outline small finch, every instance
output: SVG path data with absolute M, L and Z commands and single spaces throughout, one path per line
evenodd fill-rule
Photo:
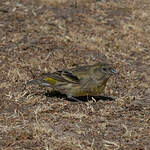
M 28 84 L 38 84 L 44 86 L 48 86 L 62 93 L 67 95 L 67 97 L 77 101 L 81 101 L 74 97 L 83 96 L 98 96 L 102 93 L 103 93 L 106 86 L 106 84 L 108 80 L 112 75 L 117 73 L 109 64 L 100 62 L 99 63 L 92 65 L 85 66 L 81 66 L 74 68 L 66 70 L 57 71 L 53 73 L 47 73 L 42 75 L 45 76 L 41 79 L 37 80 L 32 80 L 27 83 Z

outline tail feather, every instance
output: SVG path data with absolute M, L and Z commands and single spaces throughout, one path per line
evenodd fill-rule
M 28 85 L 36 84 L 39 85 L 45 86 L 49 86 L 51 85 L 44 80 L 30 80 L 32 81 L 28 81 L 27 84 Z

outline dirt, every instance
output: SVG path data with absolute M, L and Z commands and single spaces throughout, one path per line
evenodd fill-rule
M 78 150 L 82 149 L 89 150 L 125 150 L 129 149 L 136 150 L 150 150 L 150 49 L 150 2 L 147 0 L 84 0 L 24 0 L 1 0 L 0 3 L 0 149 L 5 149 L 9 150 L 14 149 L 30 149 L 41 150 L 45 149 L 54 150 Z M 96 98 L 90 97 L 91 98 L 83 97 L 83 103 L 74 102 L 67 99 L 66 96 L 56 93 L 51 94 L 51 89 L 44 87 L 26 85 L 27 81 L 34 79 L 44 73 L 82 65 L 93 64 L 100 61 L 107 61 L 118 71 L 119 75 L 111 78 L 108 83 L 105 92 L 94 100 Z

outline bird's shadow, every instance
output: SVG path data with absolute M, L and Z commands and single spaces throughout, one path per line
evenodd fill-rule
M 87 96 L 89 97 L 85 96 L 78 96 L 80 97 L 75 97 L 75 99 L 77 99 L 82 102 L 87 102 L 88 100 L 92 100 L 94 97 L 94 99 L 96 102 L 100 100 L 107 101 L 115 101 L 115 99 L 111 97 L 105 96 Z M 66 94 L 62 94 L 58 91 L 50 91 L 52 92 L 48 91 L 45 93 L 45 96 L 50 97 L 64 98 L 65 100 L 73 102 L 77 102 L 77 101 L 71 98 L 68 98 Z

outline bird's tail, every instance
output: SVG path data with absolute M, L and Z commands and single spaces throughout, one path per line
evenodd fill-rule
M 50 84 L 44 80 L 30 80 L 32 81 L 28 81 L 27 84 L 27 85 L 38 84 L 36 85 L 46 86 L 50 86 Z

